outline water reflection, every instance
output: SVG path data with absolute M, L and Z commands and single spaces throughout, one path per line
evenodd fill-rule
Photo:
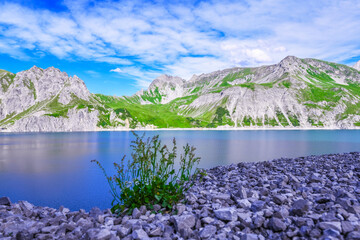
M 38 205 L 47 205 L 57 208 L 62 204 L 74 210 L 81 208 L 89 209 L 93 206 L 104 208 L 108 207 L 111 200 L 106 181 L 102 173 L 95 164 L 89 163 L 93 158 L 101 161 L 106 170 L 112 173 L 112 162 L 120 160 L 125 153 L 130 158 L 130 143 L 135 137 L 129 132 L 87 132 L 85 133 L 56 133 L 0 134 L 0 195 L 8 196 L 14 201 L 25 199 Z M 176 137 L 179 149 L 188 142 L 197 148 L 197 153 L 202 159 L 199 167 L 206 168 L 244 161 L 260 161 L 283 157 L 294 157 L 317 154 L 360 151 L 360 131 L 353 130 L 349 131 L 263 131 L 170 131 L 146 132 L 149 137 L 159 134 L 161 139 L 167 144 L 171 144 L 172 138 Z

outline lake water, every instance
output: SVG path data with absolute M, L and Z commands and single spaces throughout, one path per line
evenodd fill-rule
M 75 133 L 0 133 L 0 196 L 8 196 L 12 201 L 25 200 L 37 205 L 58 208 L 61 204 L 73 210 L 84 209 L 88 210 L 95 206 L 102 208 L 109 208 L 112 198 L 105 178 L 101 171 L 95 164 L 90 162 L 93 159 L 99 160 L 108 172 L 112 174 L 112 162 L 120 160 L 124 154 L 130 155 L 130 142 L 134 137 L 131 132 L 79 132 Z M 360 151 L 360 131 L 354 130 L 264 130 L 246 131 L 152 131 L 146 132 L 146 136 L 159 135 L 164 142 L 169 143 L 175 136 L 179 146 L 189 143 L 197 148 L 196 154 L 202 158 L 199 167 L 207 168 L 245 161 L 261 161 L 284 157 L 296 157 L 316 154 L 337 153 L 356 151 Z

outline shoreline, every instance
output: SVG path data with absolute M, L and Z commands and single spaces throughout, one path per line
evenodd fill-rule
M 336 130 L 360 130 L 360 127 L 348 128 L 319 128 L 315 127 L 305 128 L 295 128 L 277 127 L 269 128 L 251 127 L 247 127 L 229 128 L 225 127 L 223 128 L 141 128 L 133 129 L 123 128 L 105 129 L 101 129 L 78 131 L 18 131 L 0 130 L 0 133 L 62 133 L 85 132 L 120 132 L 143 131 L 257 131 L 255 130 L 262 131 L 273 131 L 271 130 L 280 131 L 301 131 L 324 130 L 329 130 L 327 131 Z
M 250 240 L 303 238 L 310 239 L 360 239 L 360 152 L 318 155 L 295 158 L 283 158 L 260 162 L 245 162 L 207 169 L 207 174 L 202 180 L 198 179 L 190 190 L 185 195 L 186 202 L 177 205 L 173 213 L 154 212 L 142 207 L 133 211 L 132 215 L 122 215 L 118 217 L 111 214 L 108 209 L 102 210 L 95 207 L 89 212 L 82 210 L 72 212 L 68 209 L 63 207 L 56 209 L 35 206 L 25 201 L 16 203 L 6 202 L 6 199 L 0 199 L 0 238 L 9 239 L 17 238 L 24 239 L 46 239 L 50 238 L 115 240 L 116 239 L 218 239 L 246 239 Z M 160 206 L 155 210 L 161 210 Z

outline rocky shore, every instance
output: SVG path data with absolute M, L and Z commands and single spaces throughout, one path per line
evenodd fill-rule
M 305 157 L 293 159 L 280 159 L 256 163 L 242 163 L 222 166 L 207 170 L 207 175 L 202 181 L 198 181 L 187 194 L 185 203 L 177 205 L 173 213 L 166 213 L 157 205 L 152 212 L 143 207 L 134 210 L 131 216 L 126 215 L 118 217 L 112 215 L 110 211 L 93 208 L 90 212 L 80 211 L 72 212 L 63 207 L 56 209 L 45 207 L 37 207 L 25 201 L 12 204 L 8 198 L 0 198 L 0 239 L 130 239 L 244 239 L 248 240 L 275 239 L 360 239 L 360 153 L 348 153 Z

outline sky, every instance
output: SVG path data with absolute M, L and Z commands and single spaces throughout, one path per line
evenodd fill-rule
M 309 57 L 351 65 L 360 59 L 360 0 L 262 0 L 166 1 L 149 1 L 133 0 L 129 1 L 61 0 L 42 1 L 20 0 L 0 0 L 0 68 L 16 73 L 30 68 L 35 65 L 42 68 L 53 66 L 72 75 L 77 75 L 85 82 L 91 92 L 112 95 L 131 95 L 141 89 L 146 89 L 153 79 L 162 74 L 179 76 L 187 80 L 194 74 L 200 74 L 237 66 L 242 67 L 253 67 L 277 63 L 286 56 L 291 55 L 303 58 Z

